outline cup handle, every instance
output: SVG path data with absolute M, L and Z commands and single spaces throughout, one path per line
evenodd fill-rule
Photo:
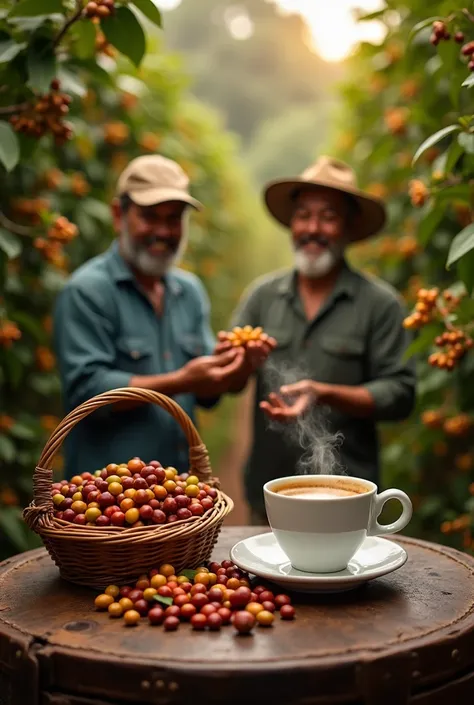
M 412 516 L 413 510 L 412 504 L 408 496 L 400 490 L 396 489 L 389 489 L 375 496 L 374 500 L 373 511 L 370 524 L 368 529 L 367 534 L 372 536 L 392 534 L 402 530 L 409 522 Z M 377 520 L 386 502 L 391 499 L 398 499 L 402 505 L 403 510 L 401 516 L 394 522 L 390 524 L 384 525 L 379 524 Z

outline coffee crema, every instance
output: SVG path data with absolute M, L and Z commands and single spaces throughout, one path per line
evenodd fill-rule
M 356 496 L 368 492 L 370 489 L 362 484 L 358 484 L 341 481 L 333 484 L 312 483 L 290 484 L 275 487 L 272 491 L 277 494 L 295 498 L 308 499 L 328 499 L 342 497 Z

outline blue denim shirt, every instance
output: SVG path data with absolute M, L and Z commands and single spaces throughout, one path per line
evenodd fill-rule
M 196 276 L 176 268 L 165 276 L 164 313 L 158 317 L 148 299 L 141 290 L 132 272 L 119 253 L 118 246 L 115 241 L 105 253 L 90 260 L 73 274 L 57 299 L 54 316 L 54 340 L 63 391 L 64 405 L 67 412 L 91 397 L 105 391 L 128 386 L 132 376 L 168 373 L 179 369 L 195 356 L 211 354 L 215 344 L 209 321 L 209 301 L 203 286 Z M 188 466 L 187 443 L 179 426 L 166 412 L 154 405 L 146 404 L 127 411 L 112 411 L 110 407 L 103 407 L 79 423 L 70 433 L 66 442 L 66 473 L 68 477 L 81 472 L 92 472 L 111 462 L 124 462 L 137 455 L 148 461 L 155 459 L 184 471 Z M 193 420 L 197 400 L 193 394 L 181 394 L 174 398 Z

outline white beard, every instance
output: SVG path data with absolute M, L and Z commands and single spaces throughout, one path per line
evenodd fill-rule
M 159 255 L 152 255 L 137 241 L 130 235 L 126 223 L 122 220 L 120 244 L 121 248 L 121 252 L 125 260 L 143 274 L 147 276 L 159 278 L 163 276 L 173 267 L 178 265 L 181 260 L 187 245 L 187 228 L 183 225 L 183 233 L 178 248 L 174 253 Z
M 317 279 L 326 275 L 337 265 L 341 258 L 342 254 L 342 249 L 337 251 L 326 249 L 320 256 L 313 256 L 309 255 L 302 250 L 297 249 L 294 255 L 295 267 L 297 271 L 308 278 Z

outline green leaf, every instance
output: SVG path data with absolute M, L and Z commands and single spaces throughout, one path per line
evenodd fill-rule
M 23 0 L 15 5 L 11 11 L 8 17 L 26 17 L 41 16 L 64 12 L 62 0 Z
M 52 42 L 42 37 L 38 37 L 33 39 L 28 48 L 27 62 L 27 66 L 29 78 L 28 84 L 30 88 L 41 93 L 47 93 L 50 88 L 51 81 L 55 78 L 57 70 L 56 63 L 56 56 Z
M 36 438 L 36 433 L 30 428 L 24 424 L 17 422 L 9 429 L 9 433 L 12 437 L 17 438 L 23 440 L 32 440 Z
M 65 68 L 60 68 L 58 73 L 58 77 L 61 83 L 61 88 L 67 93 L 74 94 L 82 98 L 87 94 L 87 90 L 85 86 L 75 73 Z
M 132 11 L 124 6 L 118 8 L 114 15 L 101 20 L 101 27 L 106 38 L 116 49 L 129 58 L 138 67 L 142 60 L 146 50 L 146 38 L 142 26 Z
M 472 295 L 474 288 L 474 253 L 472 250 L 458 261 L 456 267 L 457 273 L 463 282 L 469 294 Z M 472 315 L 469 321 L 469 324 L 473 319 Z M 470 303 L 473 303 L 471 299 Z
M 448 135 L 461 129 L 459 125 L 454 124 L 441 129 L 433 134 L 423 142 L 417 150 L 413 158 L 412 163 L 414 165 L 422 155 L 430 148 L 446 137 Z
M 171 597 L 167 597 L 157 594 L 156 593 L 153 597 L 154 600 L 158 602 L 167 606 L 169 606 L 173 604 L 173 598 Z
M 404 359 L 406 360 L 421 352 L 425 352 L 432 347 L 434 339 L 439 332 L 439 326 L 432 324 L 424 327 L 408 347 L 404 354 Z
M 469 184 L 459 184 L 440 189 L 435 195 L 435 196 L 438 201 L 443 201 L 444 199 L 455 200 L 463 200 L 470 203 L 471 200 L 472 188 Z
M 22 330 L 27 331 L 38 343 L 43 343 L 47 340 L 47 335 L 38 317 L 24 311 L 14 311 L 10 313 L 11 319 L 17 323 Z
M 448 151 L 448 154 L 444 168 L 444 172 L 447 176 L 450 174 L 456 165 L 457 162 L 463 153 L 463 150 L 460 144 L 457 141 L 453 142 Z
M 131 4 L 133 5 L 158 27 L 162 28 L 162 21 L 161 14 L 159 10 L 152 0 L 132 0 Z
M 0 63 L 5 63 L 13 60 L 27 45 L 26 43 L 18 43 L 13 40 L 0 41 Z
M 437 17 L 431 17 L 423 20 L 416 24 L 412 29 L 410 33 L 408 38 L 408 42 L 411 42 L 414 37 L 420 32 L 426 28 L 433 24 L 434 21 L 439 20 L 443 20 L 443 17 L 435 16 Z
M 0 120 L 0 162 L 5 166 L 6 170 L 10 172 L 18 163 L 20 155 L 20 151 L 17 136 L 10 125 L 6 122 Z
M 459 134 L 457 140 L 460 146 L 469 154 L 474 154 L 474 134 L 463 132 Z
M 11 440 L 7 436 L 2 433 L 0 436 L 0 457 L 6 462 L 11 462 L 14 460 L 16 452 L 15 446 Z
M 3 531 L 4 535 L 8 537 L 18 552 L 23 552 L 28 550 L 29 546 L 26 538 L 25 525 L 22 518 L 22 513 L 20 509 L 15 507 L 4 507 L 0 509 L 0 527 Z
M 451 243 L 446 264 L 446 268 L 449 269 L 451 265 L 463 257 L 474 248 L 474 222 L 457 234 Z
M 474 73 L 471 73 L 464 81 L 462 84 L 462 87 L 466 87 L 470 88 L 470 87 L 474 86 Z
M 189 581 L 193 581 L 197 573 L 197 571 L 192 569 L 185 569 L 181 571 L 180 570 L 180 575 L 183 575 L 188 578 Z
M 14 259 L 21 253 L 22 249 L 22 244 L 19 238 L 15 235 L 6 230 L 0 228 L 0 248 L 6 255 L 8 259 Z
M 75 23 L 71 28 L 71 35 L 75 43 L 75 52 L 80 59 L 87 59 L 95 56 L 96 28 L 94 24 L 90 20 L 85 18 L 80 21 Z
M 96 199 L 91 198 L 87 198 L 81 202 L 81 208 L 91 217 L 99 221 L 104 224 L 110 225 L 111 221 L 111 212 L 109 206 L 105 203 Z
M 422 245 L 426 245 L 432 235 L 443 218 L 445 210 L 445 204 L 443 206 L 436 204 L 428 213 L 418 225 L 417 235 L 418 239 Z

